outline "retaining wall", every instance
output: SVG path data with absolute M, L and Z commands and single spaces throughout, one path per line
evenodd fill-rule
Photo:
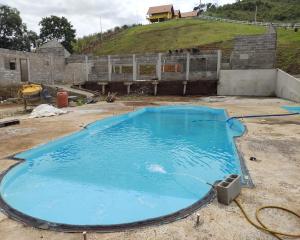
M 277 73 L 276 90 L 276 95 L 281 98 L 286 99 L 297 102 L 300 102 L 300 80 L 279 69 L 278 69 Z
M 236 37 L 235 40 L 234 48 L 231 55 L 230 62 L 231 69 L 271 69 L 275 68 L 276 60 L 277 36 L 276 30 L 272 27 L 269 27 L 268 31 L 269 32 L 263 35 L 243 36 Z
M 221 70 L 219 82 L 218 87 L 218 95 L 241 96 L 275 96 L 276 83 L 277 73 L 277 69 L 255 69 L 251 70 Z
M 267 97 L 274 96 L 296 102 L 300 102 L 300 80 L 279 69 L 257 69 L 253 70 L 221 70 L 220 75 L 220 79 L 218 85 L 218 95 L 225 96 L 250 96 Z

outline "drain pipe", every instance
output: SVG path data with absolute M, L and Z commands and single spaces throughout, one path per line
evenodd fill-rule
M 259 118 L 274 117 L 280 117 L 291 116 L 300 115 L 300 113 L 291 113 L 287 114 L 278 114 L 262 115 L 254 115 L 238 116 L 232 117 L 226 120 L 226 122 L 231 121 L 229 120 L 237 119 L 252 118 Z

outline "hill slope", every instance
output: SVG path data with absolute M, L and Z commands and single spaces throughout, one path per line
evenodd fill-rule
M 84 44 L 88 42 L 88 37 L 79 40 L 75 48 L 78 53 L 82 53 L 81 48 L 89 49 L 83 53 L 92 53 L 96 55 L 125 54 L 152 52 L 164 52 L 176 49 L 197 47 L 204 48 L 220 48 L 229 53 L 232 48 L 232 41 L 236 35 L 243 35 L 262 34 L 267 30 L 263 27 L 257 26 L 252 26 L 229 23 L 207 21 L 198 19 L 189 19 L 185 20 L 182 19 L 143 26 L 138 26 L 127 29 L 113 35 L 111 38 L 105 39 L 101 42 L 100 38 L 96 39 L 96 44 L 89 48 Z M 293 74 L 300 74 L 300 32 L 295 32 L 290 30 L 278 29 L 278 67 Z
M 215 8 L 216 7 L 209 8 L 206 14 L 212 16 L 237 20 L 254 21 L 255 11 L 257 5 L 257 21 L 266 22 L 300 22 L 300 0 L 243 0 L 232 4 L 228 4 Z

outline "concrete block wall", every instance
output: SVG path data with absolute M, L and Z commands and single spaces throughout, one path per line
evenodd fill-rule
M 28 78 L 31 82 L 42 83 L 48 83 L 51 77 L 50 75 L 51 69 L 51 63 L 50 65 L 51 60 L 48 55 L 31 53 L 25 52 L 15 51 L 4 49 L 0 49 L 0 86 L 6 86 L 17 85 L 21 84 L 21 69 L 20 60 L 23 59 L 27 61 L 28 73 Z M 15 60 L 16 64 L 16 70 L 11 70 L 5 66 L 5 62 L 9 61 L 11 59 Z
M 152 54 L 122 55 L 106 56 L 108 57 L 96 58 L 88 57 L 88 62 L 92 64 L 91 71 L 89 74 L 89 81 L 93 81 L 97 82 L 104 81 L 125 81 L 148 80 L 156 80 L 167 81 L 171 80 L 175 81 L 190 80 L 216 80 L 218 75 L 218 51 L 212 51 L 206 52 L 202 52 L 197 54 L 184 53 L 166 54 Z M 147 66 L 157 70 L 150 73 L 143 73 L 140 68 Z M 132 69 L 132 72 L 121 71 L 123 67 Z M 75 61 L 71 55 L 71 61 L 67 60 L 69 63 Z M 121 69 L 118 72 L 113 70 L 117 68 Z M 77 63 L 81 60 L 77 58 Z M 174 70 L 170 70 L 173 65 Z
M 275 29 L 272 27 L 270 27 L 267 33 L 263 35 L 241 36 L 235 38 L 234 48 L 231 55 L 230 62 L 231 69 L 271 69 L 275 67 L 276 61 L 277 36 Z

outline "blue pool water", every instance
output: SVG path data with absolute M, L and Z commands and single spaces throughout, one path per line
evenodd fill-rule
M 300 115 L 300 106 L 283 106 L 282 108 L 292 113 L 299 113 Z
M 230 174 L 241 174 L 240 162 L 238 157 L 233 138 L 242 134 L 244 130 L 243 125 L 234 119 L 229 125 L 226 121 L 227 115 L 224 110 L 201 107 L 176 106 L 178 107 L 169 107 L 147 108 L 131 113 L 98 121 L 90 125 L 84 130 L 20 154 L 15 157 L 27 160 L 10 170 L 1 182 L 0 193 L 5 202 L 13 208 L 27 215 L 51 222 L 78 225 L 105 225 L 129 223 L 170 214 L 190 206 L 201 199 L 210 191 L 210 186 L 205 183 L 213 183 Z

